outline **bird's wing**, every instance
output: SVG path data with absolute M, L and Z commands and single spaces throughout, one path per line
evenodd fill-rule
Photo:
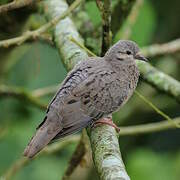
M 89 74 L 88 78 L 87 78 L 76 86 L 71 92 L 71 94 L 64 102 L 62 113 L 63 115 L 63 121 L 62 121 L 64 128 L 56 135 L 54 139 L 60 138 L 73 133 L 80 130 L 85 127 L 94 120 L 98 119 L 102 117 L 111 113 L 117 106 L 118 105 L 114 106 L 113 102 L 112 95 L 109 91 L 109 89 L 112 84 L 112 82 L 115 82 L 114 72 L 107 67 L 102 67 L 101 65 L 101 68 L 92 68 L 92 72 L 89 68 Z M 93 72 L 92 74 L 90 73 Z
M 106 66 L 102 66 L 101 68 L 96 68 L 94 74 L 92 75 L 87 79 L 81 83 L 75 88 L 74 88 L 72 92 L 77 96 L 81 97 L 81 107 L 89 116 L 95 118 L 93 119 L 98 119 L 104 115 L 106 115 L 112 113 L 119 106 L 118 101 L 116 104 L 116 98 L 121 96 L 122 93 L 120 85 L 121 83 L 122 85 L 121 80 L 117 79 L 117 74 L 111 68 Z
M 92 121 L 92 117 L 88 116 L 81 108 L 81 97 L 71 93 L 75 87 L 76 87 L 88 78 L 88 69 L 93 68 L 93 65 L 87 61 L 87 63 L 83 63 L 80 65 L 76 66 L 76 68 L 68 74 L 67 78 L 65 79 L 60 88 L 53 99 L 48 107 L 47 113 L 45 118 L 43 122 L 39 125 L 35 134 L 26 148 L 23 154 L 28 157 L 32 157 L 36 154 L 43 148 L 58 134 L 61 136 L 58 137 L 63 137 L 69 134 L 71 134 L 80 130 L 86 126 Z

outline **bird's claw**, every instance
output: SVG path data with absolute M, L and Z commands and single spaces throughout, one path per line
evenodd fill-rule
M 118 133 L 120 130 L 120 129 L 117 125 L 113 123 L 112 118 L 103 118 L 101 119 L 100 119 L 94 122 L 94 123 L 90 126 L 94 128 L 101 125 L 101 124 L 105 124 L 111 126 L 115 128 Z

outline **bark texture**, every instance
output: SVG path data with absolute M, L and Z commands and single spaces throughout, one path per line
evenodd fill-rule
M 152 66 L 150 64 L 141 62 L 137 62 L 138 66 L 139 69 L 141 73 L 144 80 L 153 86 L 157 89 L 168 94 L 173 97 L 180 103 L 180 82 L 175 79 L 174 79 L 166 74 L 158 70 Z
M 90 137 L 91 144 L 93 152 L 94 162 L 98 173 L 100 178 L 106 180 L 109 176 L 108 180 L 116 179 L 129 180 L 129 178 L 126 172 L 121 156 L 119 148 L 118 139 L 115 132 L 114 128 L 106 125 L 91 130 Z M 68 16 L 66 18 L 59 22 L 56 26 L 54 30 L 54 37 L 56 44 L 56 46 L 59 51 L 62 60 L 64 64 L 66 69 L 68 70 L 72 69 L 75 64 L 87 58 L 87 53 L 82 49 L 81 49 L 69 39 L 72 37 L 76 40 L 82 42 L 82 38 L 79 35 L 72 21 Z M 48 19 L 58 16 L 65 11 L 68 7 L 65 1 L 61 0 L 49 0 L 44 3 L 45 14 Z M 106 156 L 106 161 L 101 161 L 105 158 Z

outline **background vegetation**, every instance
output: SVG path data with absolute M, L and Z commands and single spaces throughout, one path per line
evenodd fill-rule
M 66 71 L 60 59 L 58 52 L 51 42 L 48 37 L 49 31 L 45 40 L 37 41 L 32 40 L 26 42 L 19 46 L 0 49 L 0 84 L 10 87 L 19 87 L 31 92 L 36 89 L 60 84 L 66 75 Z M 161 132 L 130 136 L 121 137 L 120 145 L 123 158 L 128 173 L 132 180 L 176 180 L 180 179 L 180 133 L 179 129 L 174 129 Z M 23 98 L 14 98 L 10 95 L 3 95 L 0 89 L 0 174 L 4 174 L 12 164 L 20 158 L 27 143 L 34 132 L 36 127 L 42 120 L 45 112 Z M 172 2 L 165 0 L 143 0 L 137 9 L 137 16 L 132 26 L 129 39 L 136 41 L 142 47 L 157 43 L 164 43 L 176 39 L 180 37 L 180 27 L 179 14 L 180 1 L 176 0 Z M 71 143 L 60 151 L 39 157 L 15 173 L 11 178 L 15 180 L 27 179 L 40 180 L 38 179 L 50 180 L 56 180 L 63 176 L 65 170 L 69 160 L 76 146 L 76 143 Z M 7 13 L 0 14 L 0 39 L 8 39 L 16 36 L 29 29 L 36 29 L 46 22 L 40 6 L 33 5 L 14 10 Z M 76 10 L 73 15 L 73 19 L 79 31 L 85 40 L 85 45 L 96 54 L 100 54 L 101 46 L 101 17 L 95 1 L 89 1 L 84 2 L 81 8 Z M 164 119 L 138 97 L 138 96 L 134 95 L 127 104 L 118 112 L 114 116 L 115 121 L 124 126 L 131 125 L 162 121 Z M 180 116 L 180 107 L 177 101 L 171 97 L 157 90 L 141 80 L 138 85 L 138 90 L 158 107 L 172 118 Z M 178 52 L 172 55 L 158 56 L 150 59 L 151 64 L 176 79 L 180 81 L 180 55 Z M 112 31 L 113 43 L 119 40 L 124 34 L 128 22 L 123 18 L 121 26 L 119 20 L 121 16 L 117 8 L 122 1 L 118 0 L 112 0 Z M 73 174 L 72 179 L 84 179 L 97 178 L 92 162 L 86 160 L 86 163 L 82 163 Z M 51 93 L 46 96 L 41 98 L 41 103 L 47 104 L 54 94 Z M 7 0 L 1 0 L 0 4 L 4 4 L 10 2 Z

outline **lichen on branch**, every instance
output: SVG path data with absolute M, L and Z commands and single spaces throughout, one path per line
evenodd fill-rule
M 95 165 L 98 170 L 98 173 L 100 177 L 106 179 L 106 177 L 101 175 L 105 172 L 106 172 L 106 176 L 108 177 L 112 176 L 112 173 L 117 173 L 113 176 L 119 175 L 116 177 L 121 177 L 122 179 L 129 180 L 129 178 L 125 170 L 125 168 L 122 159 L 120 155 L 118 140 L 118 139 L 114 130 L 113 127 L 107 126 L 101 126 L 103 127 L 98 127 L 98 130 L 95 128 L 91 130 L 90 141 L 91 141 L 92 149 L 94 150 L 100 147 L 100 145 L 103 145 L 105 149 L 110 150 L 109 145 L 115 149 L 116 150 L 112 152 L 110 151 L 105 151 L 107 159 L 108 160 L 109 158 L 112 162 L 117 162 L 113 167 L 111 163 L 107 163 L 105 167 L 100 160 L 98 164 L 96 160 L 96 159 L 100 159 L 104 158 L 104 154 L 102 153 L 98 153 L 97 151 L 93 152 L 94 161 Z M 69 17 L 66 17 L 64 20 L 59 22 L 56 26 L 54 30 L 54 36 L 56 44 L 57 49 L 58 49 L 61 56 L 61 60 L 62 60 L 64 64 L 66 69 L 68 70 L 72 69 L 75 64 L 83 60 L 87 59 L 87 53 L 77 45 L 73 43 L 70 39 L 71 36 L 79 42 L 83 42 L 79 35 L 73 23 Z M 47 18 L 50 19 L 64 12 L 68 7 L 65 1 L 63 0 L 52 0 L 50 1 L 46 1 L 44 7 Z M 98 137 L 101 136 L 101 139 L 99 139 L 98 144 L 94 142 L 98 141 L 97 140 L 96 138 Z M 112 167 L 116 169 L 116 172 L 112 171 Z M 102 134 L 106 134 L 107 133 L 107 135 L 103 138 Z M 123 171 L 125 173 L 120 173 Z M 105 132 L 107 131 L 111 133 Z M 113 137 L 113 142 L 112 140 Z M 118 149 L 118 154 L 117 152 Z

